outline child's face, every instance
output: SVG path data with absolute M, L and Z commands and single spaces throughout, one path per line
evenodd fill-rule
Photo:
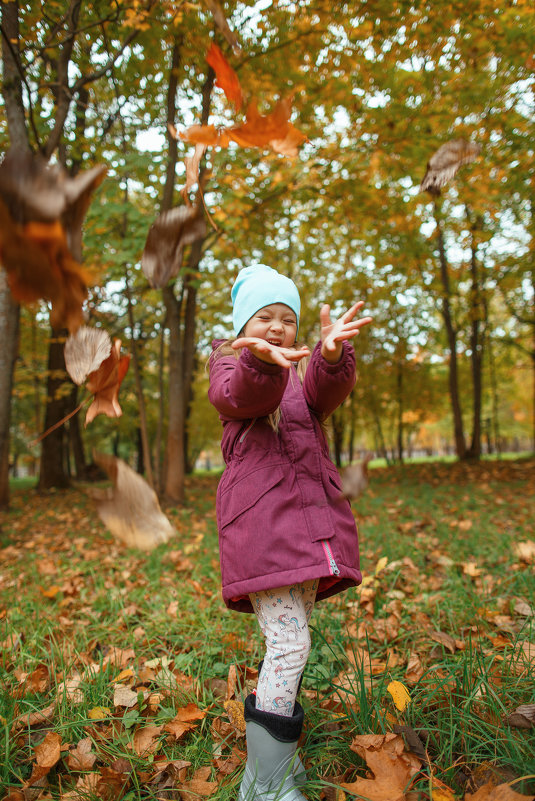
M 287 306 L 281 303 L 274 303 L 260 309 L 249 319 L 244 328 L 244 336 L 260 338 L 280 347 L 288 348 L 294 345 L 297 332 L 297 322 L 295 313 Z

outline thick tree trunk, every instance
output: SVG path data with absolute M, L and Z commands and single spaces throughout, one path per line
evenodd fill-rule
M 143 458 L 138 460 L 138 472 L 143 475 L 146 471 L 146 479 L 149 485 L 154 489 L 154 483 L 149 442 L 145 403 L 142 385 L 141 371 L 137 344 L 135 339 L 134 332 L 135 328 L 131 295 L 127 274 L 125 280 L 129 324 L 131 333 L 131 338 L 130 342 L 132 351 L 132 358 L 137 396 L 138 400 L 140 424 L 139 429 L 140 444 Z
M 9 501 L 9 457 L 11 402 L 14 367 L 18 351 L 19 307 L 13 300 L 4 271 L 0 269 L 0 450 L 0 508 L 7 508 Z M 11 147 L 25 150 L 29 149 L 28 136 L 22 94 L 22 84 L 17 62 L 19 55 L 19 0 L 2 0 L 1 5 L 2 37 L 2 89 L 8 133 Z
M 19 307 L 13 300 L 8 285 L 5 271 L 0 268 L 0 341 L 2 345 L 0 349 L 0 509 L 6 509 L 9 504 L 9 467 L 11 403 L 14 367 L 18 350 Z
M 68 399 L 70 395 L 70 389 L 66 385 L 71 383 L 66 372 L 64 357 L 64 347 L 67 331 L 53 331 L 48 357 L 47 399 L 44 429 L 46 431 L 64 417 L 67 411 Z M 60 425 L 43 439 L 41 457 L 38 489 L 65 488 L 71 485 L 65 468 L 67 461 L 65 452 L 68 447 L 68 439 L 64 424 Z
M 403 449 L 403 378 L 403 365 L 401 359 L 396 359 L 396 377 L 397 409 L 397 459 L 401 465 L 404 457 Z
M 445 325 L 450 356 L 449 371 L 448 375 L 450 400 L 453 414 L 455 447 L 458 458 L 463 459 L 465 455 L 466 445 L 464 434 L 462 414 L 459 394 L 457 352 L 457 333 L 454 326 L 450 302 L 450 288 L 448 267 L 438 205 L 435 200 L 434 209 L 434 214 L 437 227 L 437 237 L 438 241 L 440 273 L 442 286 L 442 300 L 441 311 Z
M 87 477 L 87 467 L 83 442 L 80 429 L 80 422 L 79 415 L 77 412 L 68 422 L 69 445 L 74 461 L 74 465 L 75 477 L 79 480 L 85 480 Z M 74 384 L 68 402 L 68 410 L 71 411 L 75 409 L 78 403 L 78 387 Z

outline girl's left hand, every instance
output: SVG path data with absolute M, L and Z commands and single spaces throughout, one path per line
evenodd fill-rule
M 342 342 L 350 339 L 358 335 L 360 329 L 371 322 L 373 318 L 369 316 L 354 320 L 355 315 L 364 305 L 364 301 L 360 301 L 355 304 L 339 318 L 333 322 L 330 315 L 330 306 L 326 304 L 322 306 L 320 311 L 321 337 L 322 344 L 321 353 L 324 359 L 331 364 L 335 364 L 340 360 L 342 353 Z

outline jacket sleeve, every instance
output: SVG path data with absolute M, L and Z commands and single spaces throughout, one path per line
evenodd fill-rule
M 321 342 L 316 346 L 313 352 L 304 377 L 303 388 L 306 400 L 309 407 L 321 421 L 325 420 L 347 397 L 355 384 L 356 377 L 355 368 L 355 355 L 353 347 L 350 343 L 344 341 L 342 355 L 340 361 L 332 365 L 321 356 Z
M 251 353 L 248 349 L 244 348 L 239 358 L 223 357 L 210 361 L 210 385 L 208 393 L 209 399 L 224 420 L 241 420 L 266 416 L 274 412 L 279 406 L 288 382 L 289 371 L 278 365 L 263 362 Z

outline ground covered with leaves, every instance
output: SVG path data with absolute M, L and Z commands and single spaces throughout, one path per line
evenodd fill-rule
M 371 470 L 371 488 L 354 505 L 360 531 L 364 585 L 318 605 L 313 616 L 313 649 L 300 695 L 306 714 L 301 750 L 310 780 L 304 792 L 312 800 L 340 801 L 354 797 L 382 801 L 455 801 L 526 801 L 535 795 L 535 549 L 534 534 L 535 460 L 517 460 L 470 465 L 437 463 Z M 221 601 L 214 503 L 217 475 L 190 478 L 186 507 L 167 511 L 178 536 L 149 554 L 124 548 L 107 534 L 83 488 L 40 496 L 34 489 L 14 490 L 11 511 L 1 516 L 0 553 L 0 788 L 10 801 L 45 799 L 235 799 L 246 754 L 241 699 L 254 687 L 262 648 L 254 617 L 228 612 Z

